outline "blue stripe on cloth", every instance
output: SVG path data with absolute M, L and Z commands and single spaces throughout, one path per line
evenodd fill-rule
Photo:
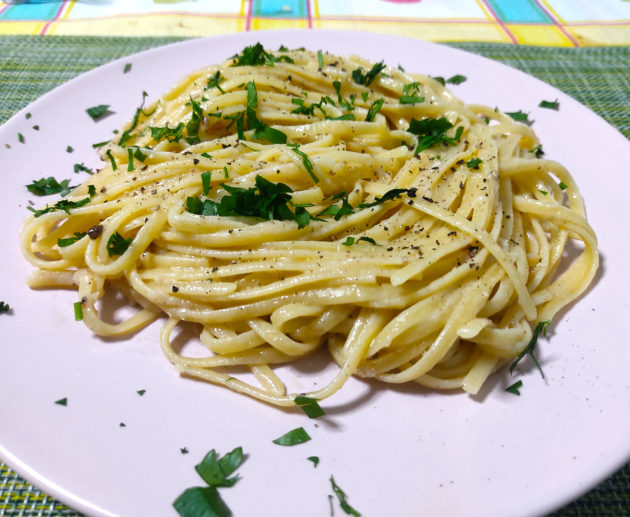
M 54 19 L 59 9 L 59 4 L 62 2 L 53 1 L 55 2 L 28 4 L 21 4 L 11 6 L 0 15 L 0 21 L 4 21 L 11 20 L 15 21 L 22 20 L 39 20 L 46 21 Z
M 254 16 L 279 18 L 305 18 L 307 15 L 306 0 L 254 0 L 254 3 L 252 11 Z
M 549 24 L 553 22 L 549 17 L 539 6 L 534 0 L 488 0 L 487 1 L 496 13 L 500 20 L 505 23 L 540 23 Z

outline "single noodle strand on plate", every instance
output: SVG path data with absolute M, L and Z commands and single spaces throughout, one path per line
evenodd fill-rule
M 20 237 L 23 254 L 37 269 L 29 280 L 30 287 L 77 287 L 85 324 L 98 336 L 119 336 L 133 332 L 166 315 L 160 339 L 163 352 L 182 374 L 209 381 L 275 405 L 293 407 L 296 394 L 289 393 L 277 369 L 325 347 L 340 368 L 330 383 L 305 395 L 320 400 L 335 394 L 352 375 L 393 383 L 415 382 L 432 389 L 462 389 L 475 395 L 491 373 L 521 353 L 531 339 L 537 322 L 547 321 L 586 289 L 598 268 L 597 238 L 586 220 L 582 198 L 570 173 L 559 163 L 539 157 L 539 141 L 531 128 L 492 108 L 465 104 L 430 76 L 408 73 L 354 56 L 344 57 L 301 49 L 269 51 L 256 44 L 226 62 L 191 73 L 150 106 L 141 106 L 113 140 L 99 150 L 105 166 L 56 204 L 37 211 L 26 220 Z M 101 320 L 96 304 L 111 286 L 142 308 L 120 324 Z M 193 325 L 208 353 L 185 356 L 173 342 L 173 330 L 183 321 Z M 246 370 L 254 382 L 238 377 Z M 570 244 L 574 257 L 564 256 Z

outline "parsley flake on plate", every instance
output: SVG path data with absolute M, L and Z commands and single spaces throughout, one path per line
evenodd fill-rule
M 511 393 L 515 395 L 520 396 L 520 391 L 518 390 L 522 387 L 523 383 L 522 380 L 519 380 L 514 383 L 505 389 L 505 391 Z
M 535 328 L 531 339 L 528 344 L 514 360 L 509 369 L 511 374 L 518 364 L 526 355 L 530 356 L 544 379 L 544 374 L 538 361 L 534 354 L 537 341 L 541 333 L 546 337 L 546 331 L 551 321 L 542 321 L 537 324 Z
M 299 406 L 309 418 L 316 418 L 325 415 L 324 411 L 319 405 L 317 399 L 311 397 L 301 396 L 297 396 L 294 400 L 295 404 Z
M 546 109 L 559 110 L 559 103 L 557 99 L 554 101 L 549 101 L 543 100 L 539 103 L 539 107 L 546 108 Z
M 271 441 L 274 443 L 281 446 L 292 446 L 307 442 L 312 439 L 308 434 L 303 427 L 298 427 Z
M 32 193 L 38 196 L 44 196 L 56 194 L 60 194 L 64 196 L 70 192 L 74 187 L 69 185 L 70 180 L 67 179 L 60 182 L 53 177 L 46 178 L 43 178 L 39 180 L 35 180 L 30 184 L 25 187 Z
M 333 491 L 337 497 L 340 505 L 342 509 L 346 514 L 351 515 L 355 517 L 361 517 L 361 514 L 348 503 L 346 494 L 336 483 L 333 476 L 331 476 L 330 480 Z
M 103 117 L 106 113 L 111 105 L 101 104 L 100 105 L 94 106 L 86 109 L 87 114 L 94 120 L 96 121 Z
M 4 302 L 5 301 L 0 301 L 0 314 L 7 313 L 11 310 L 11 308 L 8 303 Z

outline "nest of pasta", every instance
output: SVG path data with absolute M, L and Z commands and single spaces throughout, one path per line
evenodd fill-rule
M 295 394 L 288 393 L 275 368 L 326 347 L 340 368 L 333 381 L 307 396 L 320 400 L 336 392 L 352 374 L 392 383 L 415 382 L 434 389 L 458 389 L 476 394 L 492 371 L 524 351 L 538 322 L 547 321 L 581 293 L 592 279 L 599 263 L 595 236 L 585 219 L 583 203 L 574 180 L 561 164 L 541 157 L 533 129 L 490 107 L 464 104 L 437 80 L 364 60 L 305 50 L 268 51 L 256 44 L 222 64 L 191 73 L 150 106 L 141 105 L 119 135 L 100 150 L 105 166 L 60 202 L 37 211 L 26 221 L 21 240 L 24 253 L 36 268 L 30 286 L 77 286 L 85 324 L 98 335 L 124 335 L 166 315 L 160 346 L 179 371 L 278 405 L 294 405 Z M 110 283 L 143 308 L 127 320 L 113 325 L 100 319 L 96 305 Z M 181 321 L 197 323 L 207 357 L 186 357 L 171 345 L 171 332 Z M 563 252 L 569 241 L 579 241 L 579 255 L 567 265 Z M 234 373 L 247 367 L 258 381 L 247 382 Z

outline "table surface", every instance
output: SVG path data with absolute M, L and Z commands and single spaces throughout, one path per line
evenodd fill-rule
M 25 3 L 0 2 L 0 125 L 16 112 L 53 88 L 90 69 L 123 56 L 190 37 L 258 29 L 297 28 L 332 28 L 384 32 L 442 42 L 508 64 L 555 86 L 596 112 L 628 138 L 630 133 L 630 49 L 630 7 L 629 0 L 602 0 L 588 3 L 569 0 L 513 0 L 508 3 L 497 0 L 458 0 L 447 3 L 440 0 L 237 0 L 211 3 L 193 0 L 113 0 L 103 3 L 77 1 L 37 0 Z M 0 516 L 50 516 L 78 514 L 31 485 L 0 462 Z M 561 516 L 630 514 L 630 463 L 589 493 L 554 514 Z

